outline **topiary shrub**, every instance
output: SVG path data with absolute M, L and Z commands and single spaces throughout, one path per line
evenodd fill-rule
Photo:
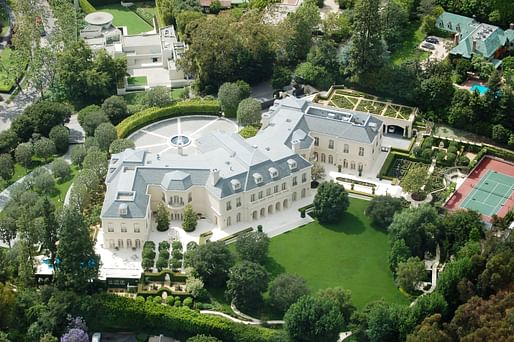
M 305 209 L 301 208 L 303 209 L 300 209 L 300 214 L 301 218 L 305 218 L 306 214 Z
M 457 158 L 457 155 L 455 153 L 451 153 L 449 151 L 446 157 L 447 162 L 452 165 L 454 165 L 455 162 Z
M 421 156 L 423 159 L 430 160 L 432 157 L 433 152 L 431 148 L 426 148 L 421 152 Z
M 458 161 L 458 165 L 461 166 L 468 166 L 470 162 L 470 159 L 469 158 L 465 156 L 461 156 Z
M 262 225 L 258 225 L 257 227 L 257 231 L 260 232 L 262 232 L 263 228 Z
M 160 241 L 158 249 L 160 253 L 163 250 L 168 250 L 170 249 L 170 245 L 169 242 L 165 241 Z
M 181 301 L 178 297 L 175 299 L 174 306 L 176 307 L 180 307 L 181 305 Z
M 193 304 L 193 299 L 190 297 L 186 297 L 183 301 L 182 305 L 190 308 L 192 308 Z
M 140 303 L 144 303 L 145 302 L 145 298 L 142 296 L 138 296 L 135 298 L 136 302 Z
M 187 251 L 192 250 L 198 247 L 198 244 L 196 242 L 192 241 L 191 241 L 187 244 L 186 249 L 189 250 Z

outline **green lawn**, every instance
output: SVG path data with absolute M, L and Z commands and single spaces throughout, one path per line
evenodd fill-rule
M 144 20 L 133 11 L 124 7 L 119 4 L 110 4 L 112 5 L 101 6 L 97 7 L 97 10 L 107 12 L 112 14 L 114 18 L 113 23 L 114 26 L 127 26 L 128 34 L 132 35 L 150 31 L 154 28 Z
M 13 82 L 6 82 L 3 78 L 4 73 L 6 72 L 4 68 L 1 66 L 7 65 L 11 62 L 10 58 L 11 54 L 11 50 L 10 48 L 6 48 L 2 50 L 0 50 L 0 92 L 8 92 L 11 90 L 15 83 Z
M 129 77 L 127 80 L 127 81 L 129 85 L 138 86 L 146 86 L 147 84 L 147 77 L 145 76 L 138 76 L 134 77 Z
M 405 41 L 401 47 L 391 54 L 390 59 L 392 64 L 398 65 L 410 61 L 416 60 L 420 61 L 426 59 L 431 53 L 418 49 L 418 45 L 423 41 L 425 37 L 425 33 L 421 29 L 421 22 L 415 21 L 410 24 L 407 30 L 408 34 Z
M 406 305 L 408 301 L 395 286 L 392 274 L 388 266 L 388 258 L 389 248 L 386 233 L 375 229 L 370 225 L 370 221 L 363 213 L 369 202 L 362 200 L 350 199 L 350 207 L 339 224 L 322 226 L 317 221 L 271 239 L 269 258 L 267 265 L 268 270 L 274 275 L 284 272 L 297 274 L 305 278 L 313 291 L 331 287 L 341 287 L 351 290 L 354 304 L 359 308 L 372 301 L 381 299 Z
M 56 187 L 57 191 L 56 193 L 51 195 L 50 198 L 51 200 L 54 204 L 56 208 L 60 208 L 63 206 L 66 195 L 67 192 L 70 187 L 78 174 L 79 170 L 76 166 L 72 165 L 71 168 L 71 176 L 63 182 L 57 182 L 56 180 Z

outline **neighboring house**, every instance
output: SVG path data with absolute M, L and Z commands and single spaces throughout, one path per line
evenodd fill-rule
M 184 206 L 191 203 L 195 212 L 210 222 L 215 228 L 224 229 L 233 225 L 247 222 L 250 227 L 253 221 L 279 213 L 308 195 L 310 189 L 312 160 L 358 173 L 368 170 L 379 155 L 382 137 L 382 121 L 368 114 L 320 106 L 306 101 L 293 98 L 287 98 L 278 102 L 266 113 L 262 115 L 262 128 L 255 137 L 244 139 L 239 135 L 216 131 L 195 140 L 191 147 L 186 147 L 192 142 L 183 135 L 176 146 L 171 145 L 178 153 L 165 157 L 142 150 L 127 150 L 121 153 L 112 155 L 106 180 L 107 189 L 101 215 L 104 243 L 104 248 L 140 248 L 156 224 L 154 214 L 160 204 L 164 204 L 170 215 L 171 220 L 182 221 Z M 197 150 L 192 152 L 188 148 Z
M 503 29 L 493 25 L 481 23 L 472 18 L 467 17 L 447 12 L 443 12 L 436 20 L 436 27 L 440 29 L 454 33 L 453 42 L 454 40 L 454 46 L 450 52 L 451 55 L 458 56 L 469 59 L 474 55 L 481 55 L 492 62 L 496 68 L 501 64 L 501 59 L 507 51 L 514 49 L 514 27 L 504 31 Z
M 103 12 L 95 12 L 87 15 L 85 19 L 88 24 L 79 34 L 93 50 L 104 49 L 112 56 L 125 56 L 127 60 L 127 71 L 130 76 L 124 86 L 118 90 L 121 94 L 126 90 L 141 90 L 159 86 L 165 86 L 173 88 L 186 86 L 191 82 L 178 67 L 177 63 L 186 48 L 184 43 L 179 42 L 173 26 L 164 27 L 157 32 L 153 31 L 146 33 L 134 35 L 128 35 L 125 28 L 117 28 L 112 25 L 113 16 L 109 13 Z M 139 78 L 139 82 L 135 83 L 130 82 L 131 78 Z

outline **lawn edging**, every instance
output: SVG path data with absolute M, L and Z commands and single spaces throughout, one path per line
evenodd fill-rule
M 220 111 L 220 106 L 218 100 L 192 100 L 182 102 L 166 107 L 161 108 L 155 107 L 149 108 L 131 115 L 125 119 L 116 126 L 117 134 L 119 138 L 125 138 L 129 135 L 137 130 L 150 124 L 165 119 L 188 115 L 217 115 Z

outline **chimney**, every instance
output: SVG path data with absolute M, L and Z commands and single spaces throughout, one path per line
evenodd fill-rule
M 261 116 L 262 129 L 265 129 L 269 124 L 271 117 L 272 116 L 268 113 L 263 113 Z
M 220 171 L 217 169 L 215 168 L 211 170 L 212 185 L 215 186 L 219 180 L 220 178 Z
M 298 153 L 300 149 L 300 144 L 302 143 L 298 140 L 293 140 L 292 143 L 292 149 L 294 153 Z
M 472 44 L 472 51 L 476 51 L 477 47 L 477 40 L 475 39 L 473 39 Z

